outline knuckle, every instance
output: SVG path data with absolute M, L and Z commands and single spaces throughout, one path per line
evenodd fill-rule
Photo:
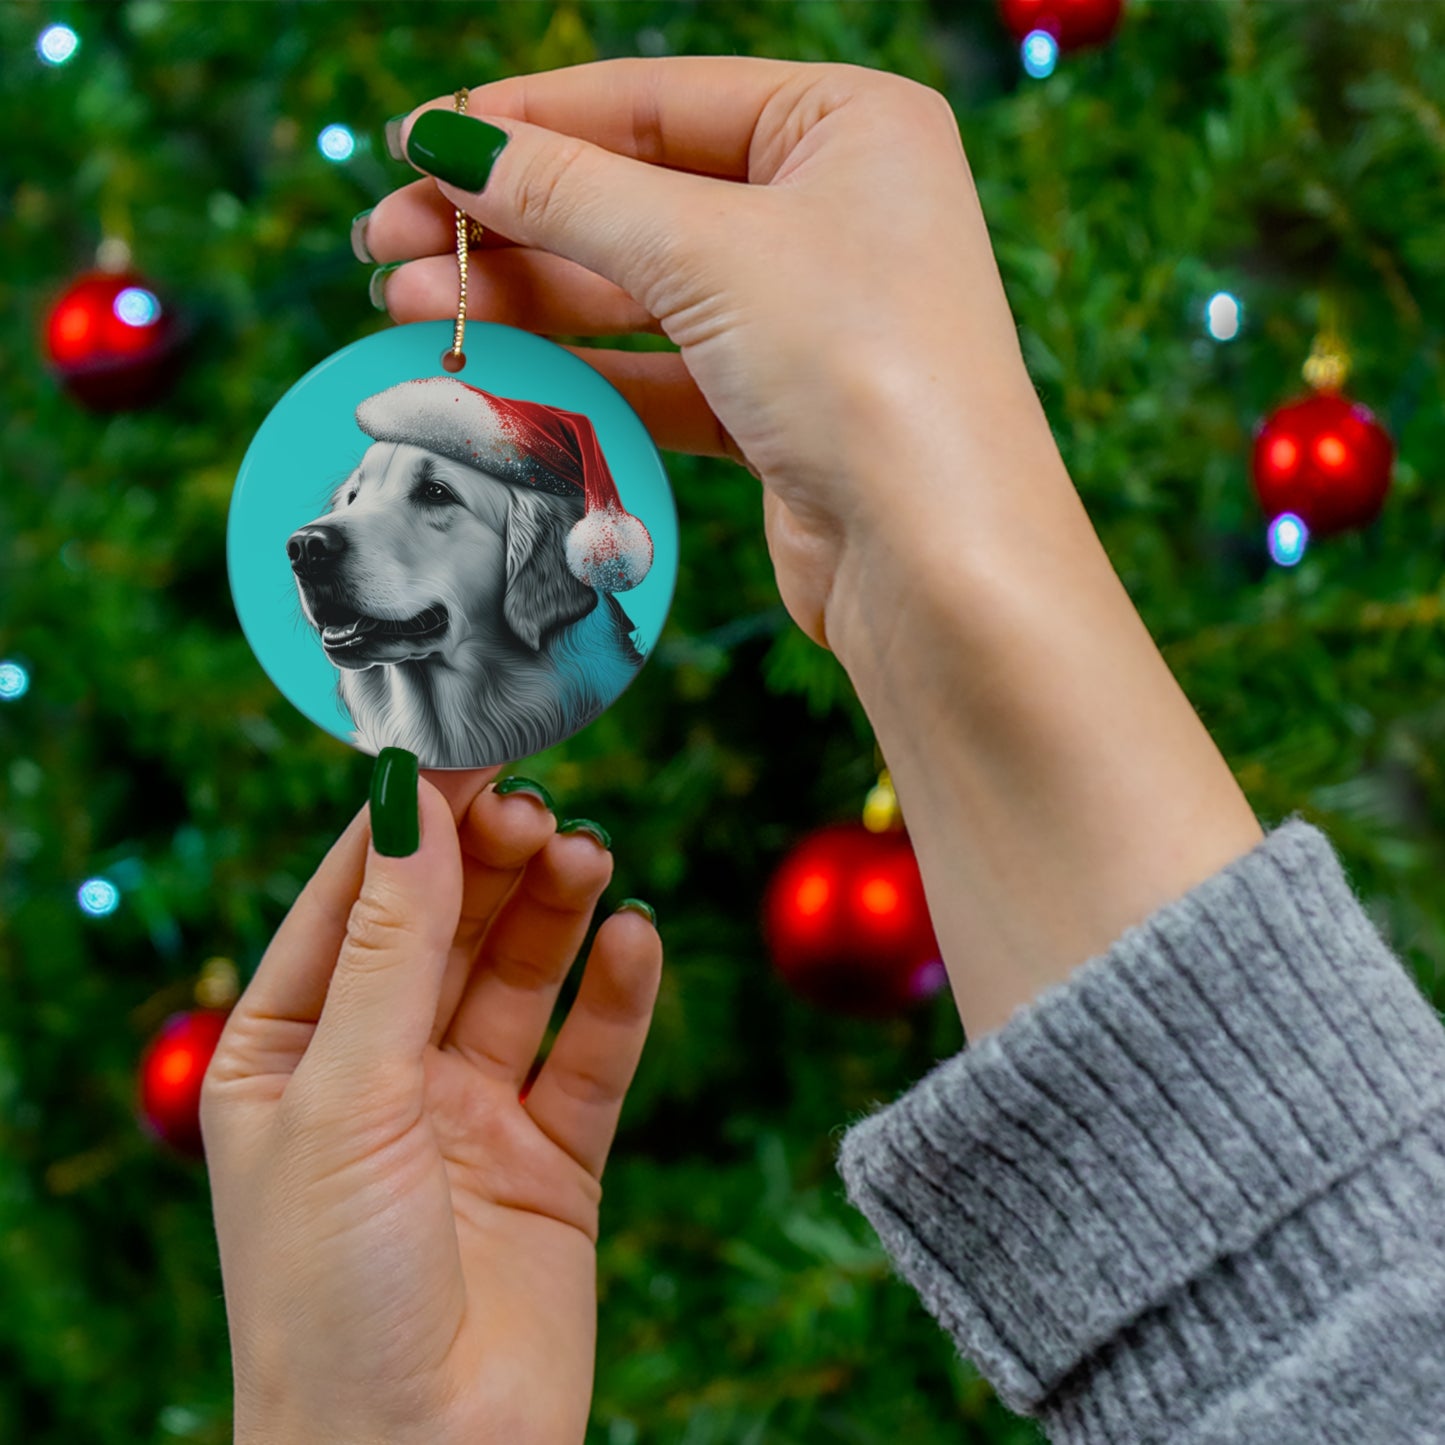
M 555 142 L 536 151 L 528 160 L 516 182 L 515 208 L 518 218 L 528 226 L 543 227 L 556 220 L 566 201 L 570 182 L 588 150 L 585 143 L 573 137 L 558 137 Z
M 559 1092 L 572 1101 L 588 1107 L 613 1104 L 623 1096 L 615 1078 L 607 1075 L 602 1069 L 590 1067 L 579 1063 L 573 1063 L 568 1067 L 557 1072 L 555 1081 Z
M 903 76 L 891 76 L 892 87 L 897 97 L 897 103 L 911 115 L 915 115 L 936 126 L 945 127 L 950 130 L 957 130 L 957 120 L 950 102 L 941 92 L 933 87 Z
M 340 961 L 354 967 L 368 967 L 392 956 L 406 944 L 408 930 L 393 909 L 383 900 L 363 894 L 352 907 L 348 920 L 346 939 L 342 947 Z
M 498 948 L 492 954 L 489 961 L 493 972 L 499 981 L 510 987 L 525 991 L 540 991 L 557 982 L 559 969 L 513 948 Z

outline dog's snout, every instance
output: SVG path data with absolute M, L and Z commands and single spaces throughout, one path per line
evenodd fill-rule
M 344 535 L 338 527 L 320 525 L 309 525 L 294 532 L 287 542 L 287 553 L 294 571 L 301 574 L 317 575 L 335 566 L 345 552 L 346 545 Z

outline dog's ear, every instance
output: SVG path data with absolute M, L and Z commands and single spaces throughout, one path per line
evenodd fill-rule
M 598 593 L 578 580 L 567 566 L 565 545 L 568 532 L 582 514 L 581 498 L 571 509 L 564 500 L 544 493 L 511 487 L 506 530 L 506 581 L 503 605 L 504 618 L 517 636 L 534 650 L 540 650 L 543 639 L 553 628 L 585 617 L 597 605 Z

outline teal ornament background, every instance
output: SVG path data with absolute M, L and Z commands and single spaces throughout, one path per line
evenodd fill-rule
M 321 515 L 334 488 L 351 472 L 373 441 L 356 424 L 354 412 L 360 401 L 402 381 L 445 375 L 439 360 L 454 338 L 451 320 L 400 325 L 361 339 L 324 360 L 290 388 L 265 419 L 244 456 L 232 497 L 228 521 L 227 564 L 233 600 L 243 632 L 267 674 L 292 704 L 321 727 L 354 747 L 352 721 L 336 696 L 336 671 L 302 613 L 284 544 L 294 530 Z M 504 397 L 539 402 L 585 414 L 591 421 L 625 508 L 644 522 L 655 544 L 651 570 L 638 586 L 616 595 L 635 626 L 632 640 L 646 659 L 662 631 L 675 589 L 679 558 L 677 510 L 662 460 L 645 427 L 618 391 L 586 363 L 544 338 L 499 324 L 468 322 L 465 340 L 466 367 L 454 379 Z

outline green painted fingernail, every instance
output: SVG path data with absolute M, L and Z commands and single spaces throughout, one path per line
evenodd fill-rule
M 407 117 L 408 112 L 390 118 L 385 122 L 384 133 L 386 148 L 389 154 L 394 160 L 401 161 L 405 159 L 402 146 L 401 133 L 403 124 Z
M 370 801 L 370 812 L 373 841 L 378 853 L 393 857 L 408 856 L 416 852 L 419 844 L 418 757 L 405 749 L 387 747 L 378 755 L 372 778 Z
M 366 239 L 366 228 L 368 220 L 374 208 L 369 208 L 357 214 L 351 222 L 350 235 L 350 243 L 354 254 L 358 260 L 364 263 L 376 265 L 376 258 L 370 253 Z
M 616 911 L 633 911 L 641 914 L 646 917 L 649 922 L 655 926 L 656 922 L 656 914 L 654 909 L 644 901 L 636 898 L 627 898 L 620 903 Z
M 419 116 L 406 140 L 406 156 L 415 166 L 465 191 L 480 192 L 485 186 L 495 162 L 510 138 L 504 131 L 488 123 L 453 111 L 432 108 Z
M 385 290 L 388 274 L 398 268 L 404 262 L 397 262 L 380 266 L 373 272 L 369 282 L 368 292 L 371 302 L 375 308 L 382 311 L 386 311 Z
M 494 793 L 505 796 L 515 793 L 520 793 L 535 797 L 550 811 L 556 812 L 554 800 L 546 788 L 539 782 L 520 776 L 511 776 L 495 784 Z
M 609 833 L 599 824 L 589 819 L 571 819 L 560 824 L 557 831 L 562 834 L 584 832 L 590 834 L 604 849 L 611 850 L 611 839 Z

